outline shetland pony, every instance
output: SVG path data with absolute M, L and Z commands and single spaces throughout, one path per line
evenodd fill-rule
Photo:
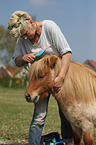
M 85 145 L 93 145 L 93 128 L 95 124 L 96 126 L 96 74 L 92 69 L 85 65 L 80 63 L 74 62 L 70 62 L 70 65 L 65 77 L 65 78 L 60 91 L 57 93 L 52 93 L 52 89 L 54 85 L 54 80 L 58 75 L 60 73 L 61 65 L 61 59 L 54 55 L 48 55 L 37 61 L 36 61 L 30 66 L 28 75 L 30 80 L 30 82 L 25 93 L 25 97 L 28 102 L 35 102 L 48 96 L 49 92 L 50 93 L 54 96 L 58 103 L 62 111 L 66 117 L 69 121 L 72 127 L 74 143 L 75 145 L 79 145 L 81 140 L 82 135 L 84 137 L 83 138 Z

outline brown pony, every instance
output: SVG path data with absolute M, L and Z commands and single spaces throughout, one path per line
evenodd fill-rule
M 62 111 L 71 124 L 73 132 L 74 143 L 75 145 L 79 145 L 81 140 L 82 135 L 85 145 L 93 145 L 93 128 L 96 123 L 96 74 L 92 69 L 85 65 L 80 63 L 75 62 L 71 62 L 65 78 L 60 91 L 57 93 L 53 93 L 53 97 L 54 96 L 62 110 Z M 35 102 L 48 96 L 49 93 L 52 93 L 51 91 L 54 85 L 54 81 L 55 77 L 59 74 L 61 66 L 61 59 L 54 55 L 48 55 L 43 57 L 43 58 L 39 60 L 34 62 L 30 67 L 29 72 L 29 76 L 30 82 L 28 87 L 25 93 L 26 100 L 29 102 Z

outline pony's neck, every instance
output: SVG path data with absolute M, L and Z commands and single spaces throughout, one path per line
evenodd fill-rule
M 61 109 L 62 107 L 64 111 L 65 109 L 66 111 L 66 106 L 69 105 L 68 100 L 67 101 L 66 96 L 65 98 L 62 92 L 62 91 L 61 89 L 58 93 L 54 93 L 52 94 L 55 98 L 57 102 Z

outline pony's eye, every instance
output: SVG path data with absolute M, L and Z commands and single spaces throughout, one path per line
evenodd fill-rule
M 40 80 L 44 78 L 45 76 L 46 75 L 43 75 L 39 76 L 39 78 Z

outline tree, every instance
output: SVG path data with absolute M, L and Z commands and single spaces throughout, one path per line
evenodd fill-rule
M 2 49 L 4 50 L 0 50 L 0 64 L 4 64 L 9 65 L 9 62 L 12 55 L 11 53 L 8 53 L 7 49 Z
M 14 52 L 14 48 L 16 44 L 16 39 L 10 35 L 10 34 L 9 30 L 2 25 L 0 25 L 0 50 L 2 50 L 6 48 L 8 52 L 12 54 Z

